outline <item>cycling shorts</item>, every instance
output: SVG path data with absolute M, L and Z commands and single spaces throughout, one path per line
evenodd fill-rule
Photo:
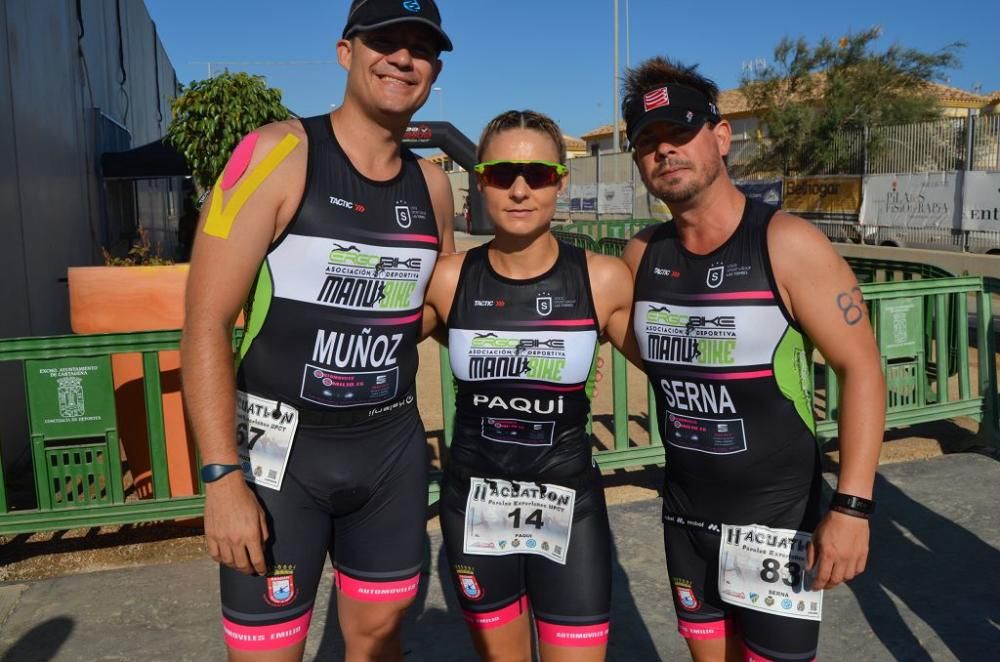
M 737 633 L 743 639 L 746 660 L 780 660 L 784 662 L 797 662 L 815 659 L 820 625 L 819 621 L 781 616 L 739 607 L 723 602 L 718 589 L 720 538 L 718 533 L 665 522 L 664 543 L 672 596 L 678 620 L 678 629 L 685 638 L 698 640 L 720 638 Z M 752 522 L 772 527 L 809 531 L 814 531 L 818 518 L 815 495 L 805 495 L 795 503 L 790 504 L 782 515 L 769 521 Z
M 427 464 L 426 436 L 415 406 L 360 426 L 309 426 L 300 422 L 280 492 L 251 484 L 266 514 L 270 535 L 265 548 L 268 576 L 248 576 L 222 565 L 219 571 L 226 645 L 239 650 L 271 650 L 302 642 L 307 633 L 319 580 L 327 555 L 333 563 L 335 584 L 342 595 L 360 601 L 406 601 L 415 597 L 425 551 Z
M 517 553 L 501 556 L 472 555 L 463 552 L 466 506 L 470 483 L 446 472 L 442 492 L 440 518 L 451 578 L 465 618 L 470 628 L 487 629 L 498 627 L 510 622 L 530 609 L 533 613 L 541 642 L 558 646 L 588 646 L 607 644 L 611 595 L 611 538 L 606 504 L 599 473 L 595 470 L 576 490 L 576 499 L 570 541 L 565 565 L 536 554 Z

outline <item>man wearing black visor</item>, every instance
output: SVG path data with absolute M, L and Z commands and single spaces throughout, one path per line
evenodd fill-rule
M 634 159 L 649 192 L 669 205 L 674 221 L 641 232 L 629 243 L 624 256 L 635 278 L 633 326 L 647 374 L 653 384 L 666 459 L 663 511 L 665 551 L 679 628 L 696 660 L 812 660 L 816 655 L 823 591 L 863 572 L 867 558 L 873 485 L 884 424 L 885 389 L 877 347 L 856 278 L 822 233 L 806 221 L 744 197 L 729 179 L 724 160 L 730 149 L 731 127 L 717 110 L 718 87 L 691 67 L 654 57 L 626 74 L 623 109 Z M 837 374 L 841 392 L 839 424 L 840 471 L 837 490 L 824 515 L 820 462 L 811 403 L 812 348 L 817 347 Z
M 434 0 L 358 0 L 342 1 L 348 20 L 336 46 L 338 61 L 347 72 L 346 93 L 336 110 L 326 114 L 271 124 L 254 131 L 237 147 L 205 206 L 193 252 L 182 346 L 186 409 L 199 446 L 205 492 L 205 530 L 209 554 L 219 562 L 223 631 L 230 660 L 301 661 L 325 560 L 331 560 L 339 623 L 347 660 L 403 660 L 400 629 L 405 609 L 415 601 L 424 560 L 427 483 L 426 435 L 417 410 L 415 388 L 424 293 L 439 253 L 453 253 L 453 200 L 446 174 L 401 145 L 412 115 L 425 103 L 442 68 L 440 53 L 452 49 Z M 232 325 L 244 301 L 249 309 L 246 328 L 233 371 Z

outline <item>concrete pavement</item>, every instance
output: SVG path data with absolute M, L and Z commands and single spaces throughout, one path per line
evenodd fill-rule
M 876 492 L 878 511 L 872 522 L 872 552 L 868 571 L 860 578 L 827 594 L 819 657 L 828 660 L 995 660 L 1000 650 L 1000 461 L 979 454 L 959 454 L 881 467 Z M 0 662 L 119 660 L 168 661 L 175 662 L 225 659 L 220 629 L 216 567 L 207 560 L 90 573 L 0 587 Z M 625 662 L 686 659 L 686 648 L 675 629 L 675 619 L 664 569 L 658 498 L 609 507 L 616 548 L 612 632 L 608 659 Z M 445 565 L 439 532 L 428 534 L 429 562 L 416 607 L 410 610 L 403 636 L 407 660 L 443 662 L 475 659 L 450 587 L 441 583 Z M 343 647 L 335 626 L 324 627 L 330 608 L 330 578 L 326 572 L 316 606 L 305 659 L 341 660 Z

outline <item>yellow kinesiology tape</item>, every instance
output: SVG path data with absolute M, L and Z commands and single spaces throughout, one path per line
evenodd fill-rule
M 225 239 L 228 237 L 236 217 L 252 194 L 275 169 L 294 149 L 300 141 L 296 136 L 288 133 L 237 186 L 229 200 L 223 206 L 223 192 L 221 186 L 222 175 L 217 181 L 213 189 L 211 205 L 203 230 L 207 234 Z

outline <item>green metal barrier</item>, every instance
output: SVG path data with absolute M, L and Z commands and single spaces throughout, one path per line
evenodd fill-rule
M 656 219 L 629 219 L 631 220 L 615 221 L 577 220 L 559 225 L 554 230 L 558 232 L 586 235 L 597 241 L 607 238 L 629 239 L 647 226 L 663 222 Z
M 0 361 L 21 361 L 24 367 L 37 507 L 13 511 L 0 461 L 0 531 L 2 535 L 197 517 L 203 513 L 203 495 L 174 497 L 170 494 L 159 376 L 159 351 L 178 349 L 180 331 L 158 331 L 128 334 L 87 335 L 0 340 Z M 1000 293 L 1000 280 L 972 277 L 903 280 L 862 285 L 880 350 L 887 383 L 887 429 L 967 415 L 980 421 L 980 442 L 993 446 L 1000 445 L 992 295 Z M 113 387 L 110 376 L 110 354 L 142 353 L 147 426 L 153 477 L 153 498 L 131 501 L 124 495 Z M 628 433 L 628 385 L 626 361 L 615 352 L 612 369 L 614 448 L 595 452 L 595 461 L 604 469 L 663 464 L 663 448 L 657 432 L 655 402 L 648 384 L 650 444 L 633 445 Z M 835 375 L 828 368 L 813 400 L 820 440 L 836 436 L 839 390 Z M 450 446 L 454 429 L 454 382 L 445 348 L 441 350 L 440 363 L 445 445 Z M 969 323 L 974 317 L 977 378 L 972 382 Z M 431 502 L 438 500 L 440 474 L 434 473 L 428 497 Z M 933 311 L 931 343 L 926 342 L 927 311 Z M 949 322 L 949 308 L 964 322 L 953 327 Z M 957 360 L 938 348 L 957 347 Z
M 628 239 L 607 237 L 598 241 L 598 251 L 603 254 L 617 257 L 621 257 L 628 242 Z
M 996 439 L 995 400 L 996 396 L 991 297 L 980 277 L 961 277 L 888 282 L 862 285 L 881 354 L 887 389 L 886 429 L 968 415 L 981 422 L 983 435 Z M 831 369 L 827 367 L 825 376 L 826 394 L 821 410 L 825 416 L 817 425 L 817 435 L 822 439 L 836 436 L 839 390 Z M 978 386 L 974 389 L 970 378 L 969 321 L 969 297 L 976 301 Z M 927 311 L 932 313 L 932 333 L 928 340 L 925 335 Z M 957 376 L 957 397 L 952 395 L 949 386 L 949 376 Z M 951 307 L 962 324 L 951 325 L 948 312 Z
M 845 257 L 858 279 L 859 283 L 910 281 L 920 279 L 955 277 L 952 273 L 938 266 L 913 262 L 875 258 Z M 944 313 L 952 333 L 952 341 L 949 346 L 949 365 L 953 368 L 959 364 L 958 347 L 956 341 L 959 326 L 966 323 L 965 318 L 961 317 L 957 308 L 949 303 Z M 930 352 L 934 329 L 937 323 L 938 311 L 931 302 L 925 302 L 924 321 L 925 351 Z
M 932 278 L 945 278 L 955 276 L 951 272 L 933 265 L 903 261 L 872 258 L 850 257 L 844 257 L 845 261 L 850 265 L 860 283 L 891 282 L 899 280 L 908 280 Z
M 1000 279 L 992 280 L 986 287 L 981 277 L 906 280 L 861 285 L 868 304 L 886 376 L 887 400 L 886 429 L 967 415 L 981 422 L 981 437 L 991 445 L 1000 445 L 1000 428 L 994 354 L 991 292 L 1000 293 Z M 627 430 L 628 412 L 627 366 L 624 358 L 615 350 L 612 367 L 614 449 L 594 452 L 595 461 L 603 468 L 608 469 L 663 463 L 662 441 L 659 437 L 653 393 L 647 383 L 651 436 L 650 445 L 631 445 Z M 817 436 L 822 441 L 836 436 L 839 393 L 836 375 L 827 367 L 824 380 L 814 395 L 814 410 L 817 414 Z M 953 305 L 960 319 L 969 320 L 968 297 L 975 300 L 977 331 L 976 338 L 978 378 L 976 385 L 971 380 L 968 324 L 960 324 L 953 334 L 946 311 Z M 924 340 L 924 310 L 935 310 L 930 350 Z M 442 349 L 442 384 L 452 384 L 446 350 Z M 450 444 L 453 409 L 445 407 L 446 443 Z M 949 351 L 938 352 L 937 347 L 949 347 L 953 342 L 959 353 L 954 372 Z M 597 242 L 610 252 L 624 246 L 623 240 Z M 956 397 L 949 392 L 949 374 L 957 375 Z
M 6 481 L 0 471 L 0 535 L 184 518 L 201 516 L 203 509 L 203 496 L 170 497 L 159 371 L 159 351 L 178 349 L 180 331 L 156 331 L 139 333 L 0 339 L 0 361 L 22 361 L 24 371 L 36 501 L 36 509 L 10 511 Z M 143 357 L 145 403 L 147 407 L 147 429 L 152 470 L 153 499 L 125 501 L 110 358 L 115 353 L 141 353 Z
M 561 231 L 552 231 L 553 236 L 564 242 L 592 252 L 598 252 L 597 243 L 588 235 L 580 233 L 566 232 Z

